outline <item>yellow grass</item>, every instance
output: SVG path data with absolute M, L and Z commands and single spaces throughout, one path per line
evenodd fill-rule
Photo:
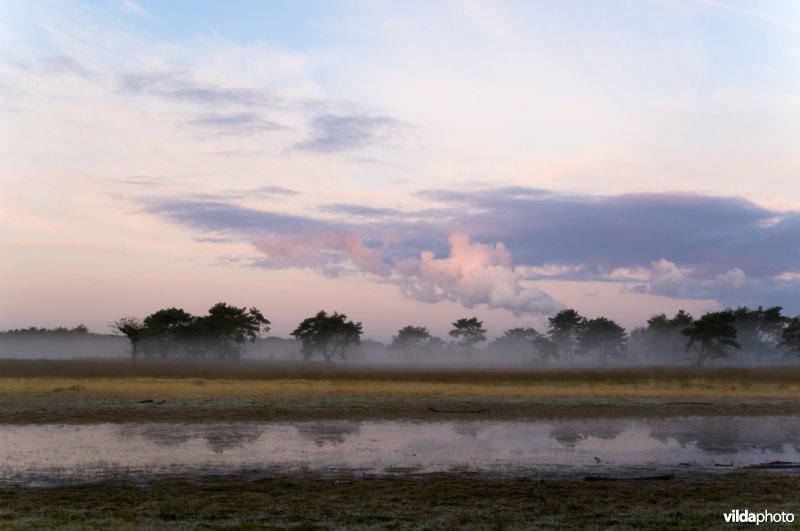
M 675 398 L 684 397 L 707 398 L 755 398 L 800 399 L 800 383 L 774 382 L 748 382 L 743 380 L 693 379 L 668 380 L 648 379 L 633 381 L 558 381 L 451 383 L 436 382 L 304 379 L 266 380 L 235 380 L 192 378 L 100 377 L 84 378 L 33 377 L 0 377 L 0 394 L 51 393 L 113 397 L 216 398 L 326 396 L 380 396 L 403 397 L 430 396 L 435 397 L 464 396 L 469 397 L 534 398 L 564 397 L 583 398 Z M 77 391 L 68 390 L 75 385 L 82 387 Z

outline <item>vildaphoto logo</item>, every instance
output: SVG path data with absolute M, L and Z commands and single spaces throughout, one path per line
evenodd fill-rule
M 759 526 L 762 523 L 793 523 L 795 520 L 795 514 L 788 512 L 772 513 L 766 510 L 759 512 L 753 512 L 747 509 L 743 510 L 736 509 L 724 514 L 725 523 L 754 523 Z

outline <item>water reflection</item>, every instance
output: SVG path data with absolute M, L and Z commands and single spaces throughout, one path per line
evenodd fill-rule
M 800 449 L 800 419 L 793 417 L 717 417 L 713 422 L 701 417 L 690 417 L 677 422 L 673 420 L 652 421 L 650 436 L 665 443 L 671 439 L 678 441 L 684 447 L 693 445 L 706 452 L 721 455 L 734 455 L 746 449 L 776 452 L 781 452 L 786 444 Z
M 553 426 L 550 436 L 561 443 L 570 448 L 574 448 L 580 442 L 592 437 L 601 439 L 612 440 L 619 436 L 625 430 L 625 424 L 620 422 L 616 423 L 600 420 L 583 420 L 571 422 L 569 421 L 559 423 Z
M 220 424 L 132 424 L 120 426 L 118 434 L 118 443 L 137 438 L 143 438 L 159 446 L 174 447 L 183 445 L 194 439 L 202 439 L 211 450 L 216 453 L 223 453 L 228 450 L 252 443 L 262 436 L 266 426 L 240 423 L 236 425 Z
M 318 447 L 322 447 L 327 444 L 336 445 L 343 443 L 347 437 L 360 432 L 360 424 L 356 422 L 341 421 L 335 422 L 301 423 L 296 426 L 298 434 L 304 438 L 313 441 Z
M 662 470 L 688 465 L 698 469 L 711 468 L 724 456 L 724 461 L 738 467 L 776 460 L 800 462 L 800 417 L 684 417 L 664 419 L 594 419 L 535 422 L 358 422 L 346 421 L 279 423 L 258 423 L 47 425 L 5 425 L 0 432 L 0 482 L 21 482 L 55 478 L 90 479 L 110 474 L 225 473 L 245 469 L 265 472 L 306 470 L 387 473 L 397 470 L 428 472 L 463 470 L 506 474 L 523 473 L 581 473 L 639 468 Z
M 466 421 L 467 422 L 453 422 L 453 428 L 456 434 L 467 437 L 477 437 L 481 430 L 483 425 L 482 423 Z

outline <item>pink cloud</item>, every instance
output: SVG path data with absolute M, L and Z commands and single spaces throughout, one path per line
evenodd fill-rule
M 492 245 L 470 242 L 469 237 L 463 234 L 453 234 L 448 238 L 451 248 L 450 257 L 438 258 L 430 251 L 420 252 L 420 258 L 404 260 L 397 265 L 397 271 L 403 277 L 401 283 L 404 294 L 411 298 L 428 302 L 450 300 L 459 302 L 469 309 L 482 303 L 491 308 L 505 308 L 517 316 L 525 314 L 553 314 L 562 307 L 546 293 L 538 289 L 525 287 L 521 285 L 522 276 L 512 268 L 511 253 L 502 242 Z
M 378 249 L 366 247 L 361 237 L 356 235 L 335 233 L 320 236 L 287 238 L 273 238 L 256 242 L 255 247 L 263 252 L 276 267 L 292 267 L 317 269 L 328 276 L 335 276 L 346 270 L 354 270 L 384 276 L 388 274 L 389 268 L 381 259 Z
M 522 286 L 522 275 L 512 267 L 512 255 L 502 242 L 491 245 L 471 242 L 466 234 L 453 234 L 449 236 L 450 254 L 447 258 L 437 258 L 432 251 L 421 251 L 418 258 L 397 259 L 392 267 L 382 258 L 382 253 L 391 247 L 392 238 L 388 238 L 381 247 L 367 247 L 359 235 L 340 233 L 333 233 L 307 238 L 287 238 L 263 240 L 255 244 L 276 267 L 292 267 L 316 269 L 327 276 L 356 272 L 367 273 L 392 280 L 399 285 L 404 295 L 412 299 L 426 302 L 453 301 L 470 308 L 483 304 L 492 309 L 501 308 L 510 310 L 515 316 L 556 313 L 562 306 L 541 290 Z

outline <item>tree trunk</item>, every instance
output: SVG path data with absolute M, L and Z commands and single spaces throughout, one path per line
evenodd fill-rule
M 706 357 L 706 345 L 705 347 L 704 343 L 698 351 L 698 357 L 696 361 L 695 366 L 698 368 L 702 368 L 704 364 Z

